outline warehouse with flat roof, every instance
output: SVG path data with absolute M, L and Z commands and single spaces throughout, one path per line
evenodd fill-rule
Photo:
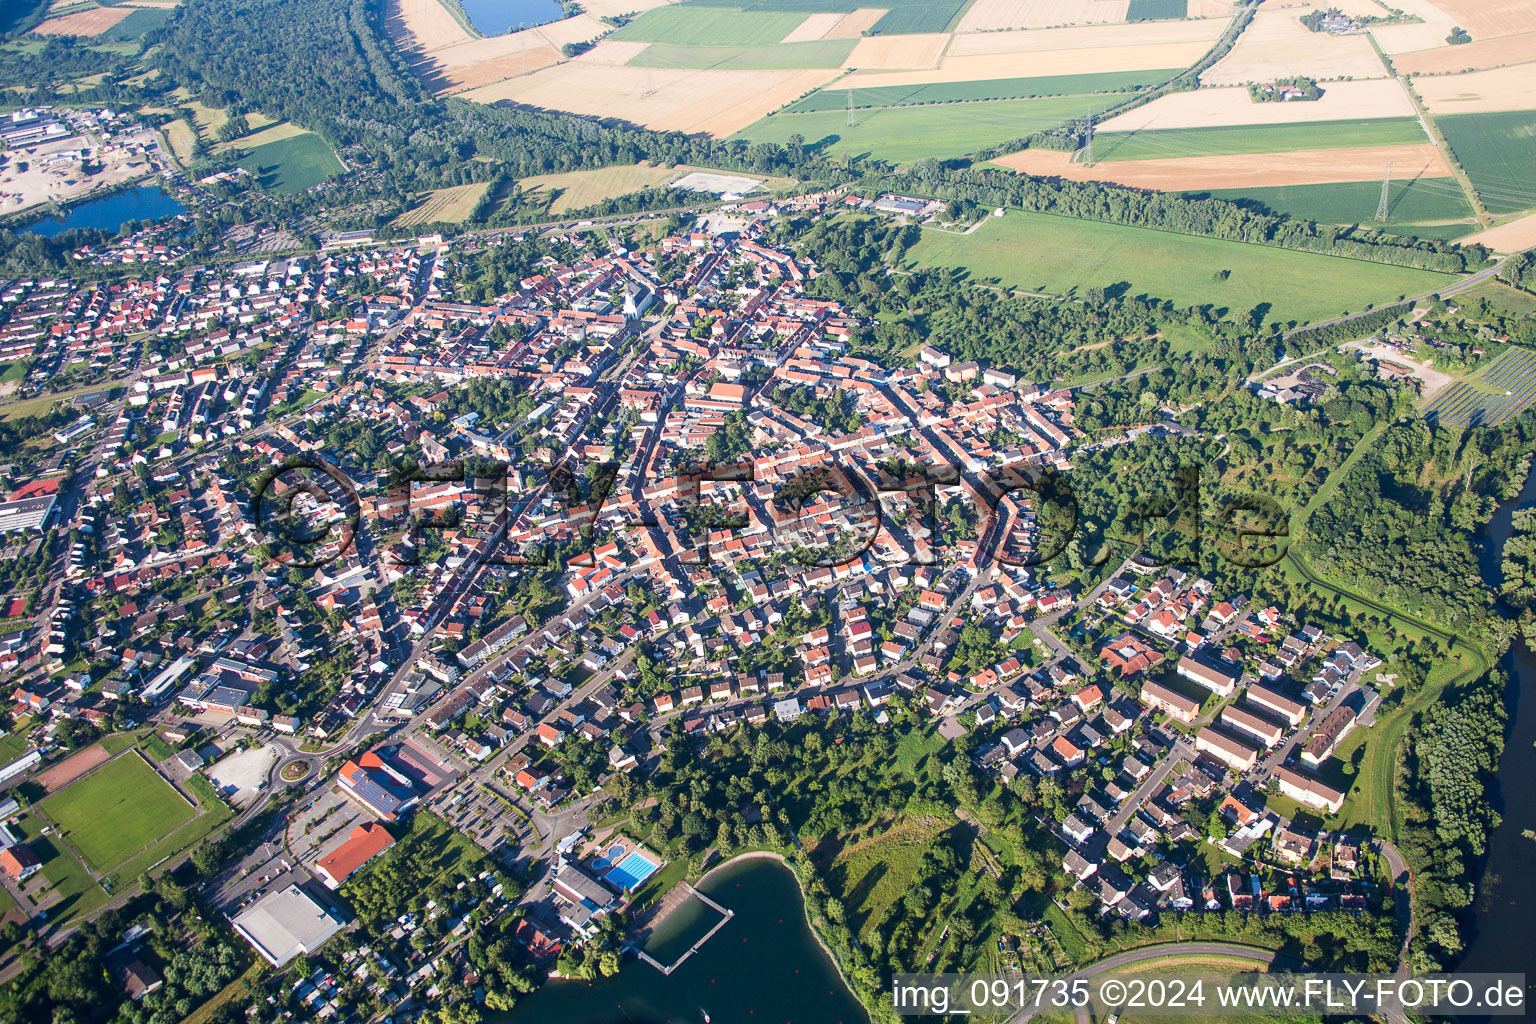
M 300 955 L 306 955 L 318 949 L 344 927 L 342 923 L 332 912 L 297 885 L 293 883 L 286 888 L 264 896 L 232 919 L 233 926 L 263 958 L 276 967 L 282 967 Z

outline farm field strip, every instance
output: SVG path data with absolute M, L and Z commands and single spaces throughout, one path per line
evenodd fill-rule
M 1305 102 L 1277 103 L 1254 103 L 1246 87 L 1214 88 L 1172 93 L 1118 116 L 1100 126 L 1103 131 L 1121 132 L 1203 127 L 1329 122 L 1416 116 L 1414 106 L 1398 82 L 1390 78 L 1330 83 L 1320 100 Z
M 1301 23 L 1299 12 L 1292 10 L 1261 10 L 1238 38 L 1232 50 L 1201 76 L 1202 85 L 1217 86 L 1273 81 L 1281 77 L 1303 75 L 1323 81 L 1347 77 L 1359 79 L 1386 77 L 1387 70 L 1364 34 L 1337 36 L 1324 32 L 1313 32 Z
M 1422 178 L 1394 183 L 1389 193 L 1389 219 L 1383 224 L 1376 224 L 1373 219 L 1380 192 L 1378 182 L 1368 181 L 1242 189 L 1210 189 L 1184 193 L 1191 196 L 1223 199 L 1304 220 L 1343 225 L 1358 224 L 1423 237 L 1455 238 L 1475 228 L 1474 213 L 1458 185 L 1452 178 Z
M 900 164 L 931 156 L 959 156 L 1021 137 L 1029 132 L 1051 128 L 1091 110 L 1100 112 L 1123 101 L 1123 94 L 1098 94 L 1023 100 L 996 100 L 951 104 L 931 104 L 856 111 L 855 126 L 848 126 L 846 112 L 833 110 L 808 113 L 780 113 L 766 117 L 741 131 L 739 136 L 754 141 L 786 142 L 791 134 L 800 134 L 810 145 L 828 140 L 828 148 L 836 152 L 868 155 Z
M 1082 181 L 1103 181 L 1162 191 L 1249 188 L 1359 181 L 1379 182 L 1390 159 L 1394 180 L 1449 177 L 1450 171 L 1437 147 L 1427 144 L 1415 146 L 1393 146 L 1258 153 L 1098 161 L 1091 167 L 1074 160 L 1075 153 L 1031 148 L 992 161 L 1023 173 Z M 1096 139 L 1096 153 L 1101 149 Z
M 1529 109 L 1536 104 L 1536 63 L 1527 63 L 1458 75 L 1414 77 L 1413 84 L 1429 111 L 1437 117 L 1470 113 L 1487 113 Z
M 1536 214 L 1531 214 L 1477 233 L 1462 239 L 1463 244 L 1482 244 L 1498 252 L 1507 253 L 1519 252 L 1536 246 Z
M 1019 99 L 1122 91 L 1163 83 L 1180 69 L 1158 69 L 1148 71 L 1000 79 L 960 82 L 921 83 L 910 85 L 849 89 L 834 83 L 790 106 L 785 113 L 801 113 L 846 109 L 850 90 L 854 108 L 880 107 L 997 99 Z
M 1481 70 L 1530 61 L 1536 52 L 1536 31 L 1516 35 L 1487 39 L 1475 39 L 1472 43 L 1411 52 L 1394 57 L 1394 65 L 1401 74 L 1426 75 L 1457 73 L 1466 70 Z
M 1536 207 L 1536 109 L 1436 117 L 1436 123 L 1488 210 L 1495 214 L 1515 213 Z
M 426 193 L 419 205 L 403 213 L 392 222 L 396 226 L 410 226 L 444 221 L 461 222 L 471 213 L 490 186 L 490 181 L 446 188 Z
M 1073 0 L 976 0 L 964 14 L 956 27 L 958 32 L 974 32 L 1037 28 L 1070 24 L 1120 23 L 1125 20 L 1131 0 L 1101 0 L 1088 4 Z
M 133 13 L 133 9 L 118 7 L 98 7 L 46 20 L 37 25 L 32 31 L 44 35 L 70 35 L 88 38 L 96 37 L 126 19 Z
M 1355 150 L 1391 147 L 1417 147 L 1429 143 L 1418 120 L 1413 118 L 1382 118 L 1336 122 L 1200 127 L 1135 131 L 1096 131 L 1093 146 L 1098 161 L 1119 161 L 1315 151 L 1320 150 Z
M 854 41 L 834 39 L 752 46 L 700 46 L 659 43 L 648 44 L 628 62 L 631 66 L 660 68 L 739 69 L 750 70 L 779 69 L 839 68 L 854 48 Z

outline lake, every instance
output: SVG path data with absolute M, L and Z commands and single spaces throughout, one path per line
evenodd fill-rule
M 70 207 L 60 216 L 49 215 L 26 224 L 19 229 L 41 235 L 52 236 L 73 228 L 96 228 L 116 232 L 124 222 L 131 220 L 157 220 L 183 211 L 185 207 L 179 200 L 151 184 L 121 191 Z
M 699 890 L 736 913 L 702 948 L 669 976 L 636 959 L 627 958 L 618 975 L 592 983 L 552 981 L 518 1003 L 508 1014 L 487 1013 L 487 1024 L 702 1024 L 704 1011 L 717 1024 L 868 1024 L 863 1008 L 843 984 L 833 964 L 809 931 L 797 882 L 788 868 L 766 857 L 741 860 L 709 876 Z
M 460 0 L 466 14 L 475 28 L 485 36 L 499 36 L 522 27 L 533 27 L 561 19 L 565 16 L 562 6 L 554 0 Z
M 1488 797 L 1503 819 L 1489 837 L 1488 849 L 1472 910 L 1467 914 L 1467 949 L 1456 970 L 1471 972 L 1528 971 L 1532 949 L 1536 947 L 1536 842 L 1521 835 L 1524 829 L 1536 827 L 1536 787 L 1529 783 L 1536 773 L 1536 656 L 1517 638 L 1502 662 L 1510 677 L 1507 703 L 1512 721 L 1500 762 L 1497 784 Z M 1512 530 L 1513 512 L 1536 505 L 1536 473 L 1530 474 L 1518 498 L 1500 507 L 1485 533 L 1478 557 L 1485 581 L 1496 588 L 1501 579 L 1501 551 Z M 1461 1017 L 1464 1022 L 1487 1018 Z

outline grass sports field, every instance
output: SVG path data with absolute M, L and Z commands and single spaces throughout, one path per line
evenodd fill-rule
M 279 193 L 290 194 L 301 192 L 344 171 L 327 144 L 313 133 L 304 133 L 262 144 L 250 149 L 239 165 L 252 173 L 263 187 Z
M 1177 70 L 1154 70 L 1091 74 L 906 85 L 851 89 L 854 108 L 879 107 L 996 99 L 1017 99 L 1088 94 L 1099 92 L 1117 92 L 1161 83 L 1173 76 Z M 850 90 L 833 85 L 820 90 L 788 107 L 786 112 L 795 113 L 846 110 Z
M 196 810 L 137 754 L 128 754 L 115 760 L 40 803 L 39 810 L 57 825 L 63 838 L 99 873 L 107 871 L 165 836 L 194 816 Z
M 1321 223 L 1372 227 L 1380 192 L 1380 182 L 1342 182 L 1327 184 L 1282 186 L 1270 188 L 1226 189 L 1184 193 L 1189 197 L 1226 199 L 1258 210 Z M 1476 229 L 1472 208 L 1453 178 L 1430 178 L 1407 181 L 1393 181 L 1389 194 L 1389 218 L 1384 227 L 1401 233 L 1436 238 L 1454 238 Z
M 1311 322 L 1432 290 L 1453 279 L 1436 273 L 1222 240 L 1010 210 L 1003 219 L 990 219 L 969 236 L 927 229 L 909 254 L 919 266 L 966 267 L 976 279 L 996 279 L 1012 287 L 1064 295 L 1092 287 L 1124 287 L 1129 294 L 1145 294 L 1183 306 L 1208 304 L 1242 313 L 1269 302 L 1265 320 Z
M 1421 144 L 1427 139 L 1415 118 L 1386 118 L 1327 122 L 1198 128 L 1097 133 L 1093 140 L 1095 158 L 1099 160 L 1128 160 L 1168 157 L 1254 153 Z
M 799 114 L 781 113 L 757 121 L 737 135 L 752 141 L 787 142 L 790 135 L 800 134 L 809 146 L 825 141 L 825 149 L 836 154 L 864 155 L 901 165 L 927 157 L 960 156 L 1054 126 L 1091 109 L 1102 112 L 1125 99 L 1121 93 L 1022 100 L 1002 100 L 957 104 L 934 104 L 855 111 L 856 125 L 848 127 L 846 111 L 833 110 Z
M 1536 110 L 1464 114 L 1437 117 L 1436 122 L 1490 212 L 1497 214 L 1509 213 L 1536 207 Z
M 669 43 L 653 43 L 628 63 L 632 66 L 663 68 L 685 68 L 747 70 L 818 68 L 839 68 L 857 43 L 851 39 L 834 39 L 764 45 L 718 46 L 681 45 Z

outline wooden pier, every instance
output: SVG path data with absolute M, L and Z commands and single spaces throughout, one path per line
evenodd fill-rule
M 735 913 L 695 889 L 685 881 L 675 886 L 663 899 L 656 912 L 649 917 L 632 946 L 639 958 L 668 976 L 680 967 L 726 924 Z M 670 965 L 665 965 L 655 959 L 642 948 L 641 943 L 659 925 L 684 905 L 690 897 L 694 897 L 721 915 L 716 924 Z

